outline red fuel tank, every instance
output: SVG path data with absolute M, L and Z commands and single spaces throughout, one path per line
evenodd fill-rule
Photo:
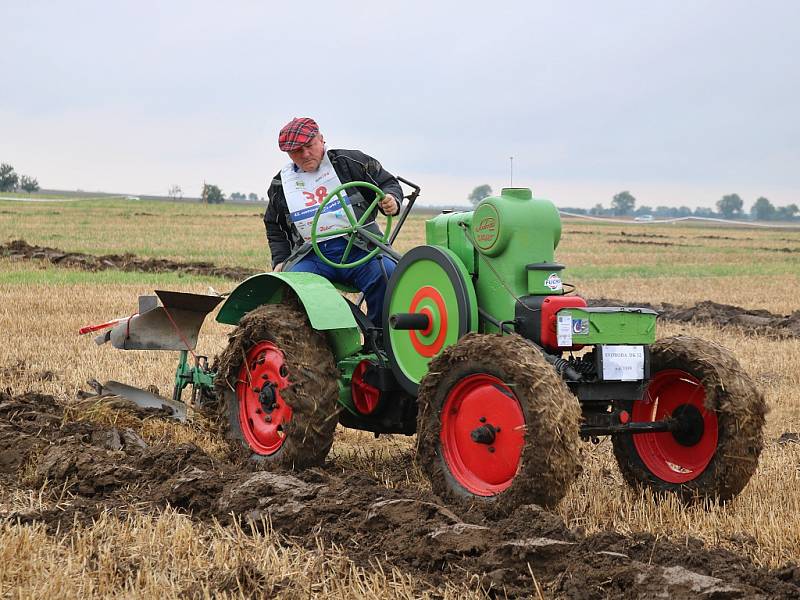
M 542 301 L 541 310 L 541 345 L 546 348 L 553 351 L 564 350 L 577 350 L 583 347 L 580 345 L 576 345 L 569 347 L 559 347 L 557 341 L 557 312 L 565 308 L 584 308 L 588 305 L 585 300 L 579 296 L 548 296 Z

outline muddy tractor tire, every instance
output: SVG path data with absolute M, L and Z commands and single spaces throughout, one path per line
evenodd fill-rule
M 631 422 L 653 421 L 671 417 L 679 420 L 680 428 L 677 432 L 638 434 L 619 434 L 612 437 L 615 457 L 624 478 L 631 486 L 649 488 L 657 493 L 674 492 L 687 503 L 708 499 L 729 500 L 741 492 L 756 470 L 763 445 L 762 432 L 765 420 L 766 408 L 764 397 L 730 352 L 717 344 L 689 336 L 677 336 L 658 341 L 651 348 L 651 377 L 642 400 L 621 404 L 620 408 L 629 412 Z
M 480 505 L 483 510 L 505 514 L 522 504 L 555 505 L 563 498 L 580 470 L 578 460 L 580 406 L 557 373 L 534 348 L 517 335 L 488 335 L 472 333 L 465 336 L 432 361 L 428 373 L 420 383 L 419 394 L 417 462 L 429 478 L 434 492 L 449 502 L 464 505 Z
M 279 304 L 264 305 L 248 313 L 229 337 L 229 344 L 220 357 L 216 389 L 220 404 L 220 424 L 236 455 L 261 463 L 276 463 L 289 468 L 300 469 L 322 464 L 330 450 L 338 418 L 338 392 L 335 362 L 324 335 L 312 328 L 305 313 L 295 299 Z

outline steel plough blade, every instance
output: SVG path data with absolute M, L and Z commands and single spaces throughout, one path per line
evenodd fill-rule
M 171 413 L 169 417 L 184 423 L 187 419 L 187 412 L 186 405 L 181 402 L 177 402 L 145 390 L 114 381 L 109 381 L 102 383 L 102 392 L 116 395 L 129 400 L 141 408 L 165 409 Z

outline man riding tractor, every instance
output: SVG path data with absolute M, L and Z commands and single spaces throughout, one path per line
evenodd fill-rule
M 335 283 L 346 284 L 362 291 L 366 300 L 369 320 L 376 326 L 380 326 L 386 283 L 396 267 L 391 258 L 373 252 L 361 238 L 355 238 L 350 242 L 340 234 L 327 237 L 318 243 L 321 256 L 312 251 L 312 222 L 317 209 L 331 190 L 349 182 L 366 181 L 380 189 L 385 195 L 365 218 L 365 213 L 375 200 L 376 192 L 366 187 L 352 188 L 342 194 L 341 201 L 329 203 L 319 219 L 318 232 L 322 234 L 363 222 L 364 229 L 378 236 L 383 235 L 375 222 L 378 210 L 389 216 L 399 214 L 403 195 L 399 181 L 383 168 L 378 161 L 358 150 L 328 149 L 316 122 L 310 118 L 295 118 L 281 129 L 278 142 L 279 148 L 288 154 L 291 160 L 273 179 L 268 191 L 269 203 L 264 219 L 274 272 L 287 271 L 316 273 Z M 351 265 L 344 269 L 334 267 L 335 263 Z

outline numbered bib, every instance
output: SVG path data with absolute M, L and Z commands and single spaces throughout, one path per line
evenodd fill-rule
M 282 169 L 281 174 L 282 185 L 289 211 L 290 218 L 306 242 L 311 240 L 312 221 L 318 206 L 323 202 L 329 191 L 341 185 L 340 181 L 326 151 L 318 170 L 311 172 L 305 172 L 299 169 L 291 162 Z M 333 199 L 326 207 L 318 222 L 318 234 L 333 229 L 349 228 L 350 224 L 339 201 Z M 350 206 L 350 199 L 343 190 L 341 197 L 346 204 Z

